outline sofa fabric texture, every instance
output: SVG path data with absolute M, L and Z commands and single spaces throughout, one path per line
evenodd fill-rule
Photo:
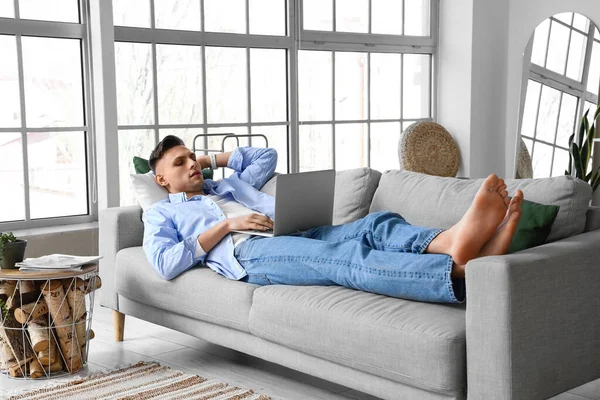
M 464 389 L 466 365 L 466 342 L 464 305 L 434 304 L 410 301 L 339 287 L 270 285 L 255 290 L 250 315 L 250 331 L 257 336 L 318 357 L 419 388 L 447 394 L 461 393 Z
M 170 281 L 163 280 L 154 272 L 143 251 L 142 247 L 134 247 L 119 251 L 116 260 L 116 275 L 120 277 L 116 282 L 116 291 L 123 296 L 171 312 L 244 331 L 249 332 L 248 319 L 254 290 L 260 286 L 249 284 L 242 284 L 222 276 L 206 267 L 197 267 L 190 270 Z
M 469 207 L 484 179 L 466 180 L 431 176 L 413 172 L 393 170 L 384 172 L 370 207 L 370 212 L 387 210 L 399 213 L 411 224 L 434 228 L 449 228 L 460 220 Z M 540 179 L 506 179 L 507 189 L 511 197 L 518 188 L 523 191 L 525 199 L 542 204 L 559 206 L 560 208 L 547 240 L 551 242 L 582 233 L 586 224 L 586 217 L 592 193 L 591 187 L 587 183 L 569 176 Z

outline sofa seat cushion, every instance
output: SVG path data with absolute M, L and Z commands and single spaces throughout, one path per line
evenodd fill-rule
M 244 331 L 249 333 L 248 321 L 253 291 L 260 286 L 227 279 L 206 267 L 198 267 L 187 271 L 171 281 L 162 280 L 153 269 L 140 246 L 124 249 L 117 253 L 115 267 L 115 286 L 118 294 L 132 300 L 189 317 Z
M 370 208 L 370 212 L 391 211 L 402 215 L 410 224 L 433 228 L 448 228 L 457 223 L 470 206 L 475 195 L 484 179 L 465 180 L 454 178 L 446 178 L 405 171 L 393 170 L 384 172 L 381 178 Z M 535 179 L 507 179 L 506 184 L 510 197 L 519 189 L 523 191 L 525 199 L 542 204 L 560 206 L 559 210 L 546 241 L 551 242 L 582 233 L 586 225 L 586 215 L 592 195 L 591 187 L 587 183 L 569 176 L 560 176 L 551 178 Z
M 434 392 L 455 395 L 466 391 L 466 354 L 465 305 L 435 304 L 409 301 L 335 286 L 300 286 L 270 285 L 256 289 L 250 314 L 250 332 L 257 336 L 320 358 L 399 382 Z

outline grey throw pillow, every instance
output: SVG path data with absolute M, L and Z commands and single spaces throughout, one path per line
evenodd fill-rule
M 352 222 L 367 215 L 369 211 L 370 204 L 382 174 L 378 171 L 367 167 L 336 172 L 336 176 L 334 202 L 333 225 L 337 225 Z M 273 196 L 275 195 L 276 182 L 278 173 L 276 174 L 259 190 Z

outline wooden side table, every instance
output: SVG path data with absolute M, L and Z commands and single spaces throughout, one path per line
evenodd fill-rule
M 102 286 L 96 263 L 84 266 L 81 271 L 27 271 L 0 269 L 0 297 L 6 305 L 6 315 L 0 315 L 0 373 L 12 378 L 48 378 L 59 375 L 72 374 L 82 370 L 87 363 L 89 340 L 94 337 L 91 328 L 95 290 Z

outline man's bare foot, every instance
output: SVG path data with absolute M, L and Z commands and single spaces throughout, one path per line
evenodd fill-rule
M 459 222 L 449 229 L 439 234 L 426 249 L 426 253 L 445 254 L 450 255 L 457 266 L 466 265 L 468 261 L 477 257 L 485 244 L 493 235 L 506 214 L 509 202 L 505 182 L 492 173 L 483 183 L 476 195 L 471 206 Z
M 490 240 L 484 245 L 478 257 L 497 255 L 502 255 L 507 253 L 515 233 L 522 214 L 521 209 L 523 198 L 523 193 L 521 190 L 517 190 L 515 195 L 510 202 L 509 208 L 504 219 L 499 226 L 497 230 Z

